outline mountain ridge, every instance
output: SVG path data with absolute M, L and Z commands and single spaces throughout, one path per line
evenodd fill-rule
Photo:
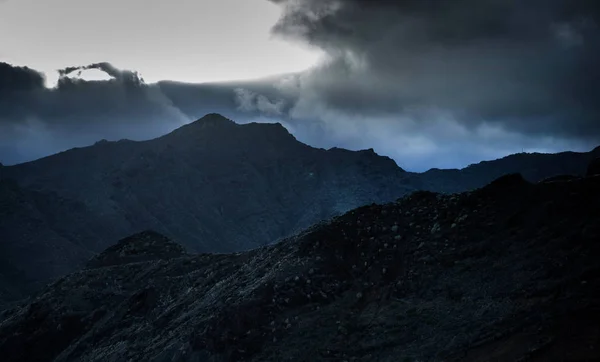
M 2 177 L 15 180 L 21 189 L 40 194 L 55 194 L 66 200 L 81 205 L 89 219 L 83 222 L 104 227 L 71 232 L 76 225 L 57 222 L 46 223 L 47 234 L 57 229 L 67 229 L 67 235 L 86 245 L 89 253 L 98 253 L 110 243 L 142 230 L 153 229 L 181 241 L 192 251 L 230 252 L 253 248 L 292 234 L 318 221 L 366 203 L 395 199 L 411 189 L 403 171 L 390 159 L 377 156 L 373 153 L 316 149 L 299 142 L 282 125 L 256 124 L 239 125 L 219 115 L 211 114 L 194 123 L 153 140 L 136 142 L 132 141 L 102 142 L 20 165 L 2 167 Z M 17 235 L 26 233 L 28 225 L 16 219 L 4 229 L 11 230 L 11 237 L 4 238 L 3 243 L 18 245 L 24 241 Z M 44 218 L 71 220 L 77 219 L 79 211 L 66 209 L 61 215 L 44 214 Z M 24 243 L 32 247 L 47 243 L 41 238 L 36 237 Z M 58 275 L 41 268 L 36 270 L 40 278 Z M 14 257 L 26 267 L 28 261 Z M 70 265 L 71 270 L 84 262 L 84 258 L 76 265 Z M 35 204 L 34 200 L 30 199 L 24 203 Z
M 290 136 L 293 140 L 298 141 L 285 127 L 281 122 L 260 122 L 238 123 L 218 113 L 209 113 L 204 116 L 194 121 L 183 125 L 164 135 L 148 140 L 136 140 L 124 139 L 113 141 L 103 139 L 98 141 L 92 145 L 80 147 L 74 147 L 52 155 L 47 156 L 34 160 L 12 165 L 2 165 L 5 167 L 17 167 L 21 165 L 32 163 L 76 150 L 86 149 L 99 145 L 105 145 L 124 142 L 142 144 L 165 138 L 168 139 L 189 131 L 196 132 L 207 126 L 217 126 L 215 125 L 227 126 L 272 127 L 281 130 L 286 136 Z M 503 161 L 510 161 L 516 158 L 522 157 L 553 156 L 561 155 L 563 156 L 572 155 L 576 156 L 593 155 L 593 157 L 600 157 L 600 145 L 589 151 L 563 151 L 554 153 L 538 152 L 524 152 L 511 154 L 495 159 L 481 161 L 458 168 L 442 168 L 434 167 L 421 172 L 406 171 L 415 174 L 424 174 L 433 172 L 444 171 L 450 172 L 459 171 L 463 171 L 492 163 Z M 327 149 L 323 148 L 319 148 L 303 144 L 308 147 L 321 150 L 334 151 L 361 152 L 374 153 L 381 157 L 388 158 L 392 160 L 389 156 L 377 154 L 372 148 L 357 150 L 350 150 L 335 146 Z M 401 169 L 403 168 L 397 165 Z
M 600 255 L 600 177 L 588 177 L 548 183 L 530 183 L 517 173 L 502 177 L 480 189 L 452 195 L 418 191 L 391 203 L 363 206 L 313 226 L 279 243 L 239 253 L 185 255 L 107 265 L 72 273 L 51 284 L 30 301 L 0 314 L 0 352 L 10 362 L 41 359 L 59 361 L 139 360 L 155 362 L 228 361 L 421 361 L 425 360 L 472 361 L 559 360 L 563 361 L 598 360 L 600 293 L 600 277 L 597 260 Z M 123 247 L 140 247 L 138 255 L 173 243 L 157 233 L 149 233 L 149 250 L 136 241 L 139 235 L 102 254 L 118 258 Z
M 316 222 L 330 218 L 362 205 L 389 202 L 417 190 L 455 193 L 480 187 L 505 174 L 519 172 L 532 183 L 563 174 L 584 175 L 593 153 L 546 155 L 526 155 L 480 164 L 464 170 L 438 170 L 419 174 L 405 171 L 391 158 L 377 155 L 373 149 L 351 151 L 338 148 L 320 149 L 301 143 L 280 124 L 238 124 L 218 114 L 212 113 L 154 140 L 101 142 L 19 165 L 1 167 L 0 178 L 14 180 L 20 194 L 18 203 L 11 188 L 0 188 L 0 193 L 6 192 L 6 209 L 24 217 L 0 219 L 0 239 L 7 265 L 17 265 L 17 272 L 26 274 L 33 284 L 25 283 L 21 297 L 53 278 L 83 266 L 90 256 L 99 253 L 113 242 L 143 230 L 152 229 L 181 242 L 192 252 L 235 252 L 259 247 L 300 232 Z M 10 277 L 4 277 L 11 296 L 15 300 L 15 284 Z M 37 256 L 35 268 L 25 256 L 29 254 Z M 32 223 L 38 226 L 35 233 L 30 232 Z M 59 252 L 55 245 L 61 245 L 67 249 Z M 46 255 L 37 250 L 54 250 Z

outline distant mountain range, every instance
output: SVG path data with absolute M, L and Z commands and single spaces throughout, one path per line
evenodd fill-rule
M 527 180 L 533 182 L 539 182 L 552 177 L 563 175 L 581 176 L 585 174 L 589 163 L 600 156 L 600 146 L 587 153 L 571 152 L 565 152 L 553 154 L 531 153 L 522 153 L 510 155 L 493 161 L 485 161 L 460 169 L 432 169 L 424 173 L 412 174 L 420 181 L 419 188 L 432 191 L 449 193 L 460 192 L 481 187 L 501 176 L 512 173 L 520 173 Z
M 218 114 L 210 114 L 164 136 L 152 140 L 139 142 L 124 140 L 116 142 L 100 141 L 92 146 L 74 149 L 24 164 L 0 167 L 0 302 L 18 299 L 39 288 L 51 279 L 74 270 L 115 241 L 142 230 L 153 229 L 179 242 L 192 252 L 237 252 L 262 246 L 299 232 L 315 223 L 363 205 L 389 202 L 417 190 L 453 193 L 480 187 L 507 173 L 521 173 L 527 180 L 535 182 L 561 174 L 583 175 L 591 159 L 600 155 L 600 148 L 588 153 L 519 154 L 470 166 L 461 170 L 433 170 L 423 173 L 404 172 L 391 158 L 379 156 L 372 150 L 317 149 L 299 142 L 280 124 L 238 124 Z
M 501 177 L 485 187 L 466 193 L 448 195 L 419 191 L 391 203 L 364 206 L 314 226 L 282 242 L 240 253 L 192 255 L 168 238 L 150 230 L 127 237 L 93 258 L 83 269 L 59 279 L 22 305 L 0 312 L 0 354 L 5 362 L 38 361 L 144 361 L 156 362 L 312 361 L 600 361 L 600 266 L 600 177 L 592 174 L 588 178 L 564 178 L 533 184 L 514 174 Z M 345 157 L 375 157 L 358 153 Z

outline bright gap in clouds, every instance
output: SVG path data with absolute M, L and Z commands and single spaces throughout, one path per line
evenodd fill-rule
M 90 81 L 104 81 L 114 79 L 114 78 L 101 70 L 95 69 L 85 69 L 87 70 L 75 71 L 67 75 L 72 78 L 79 78 Z
M 320 55 L 319 51 L 291 44 L 271 36 L 270 29 L 280 16 L 281 8 L 266 0 L 160 0 L 14 0 L 0 3 L 0 60 L 19 65 L 25 65 L 46 72 L 49 84 L 56 83 L 55 69 L 107 61 L 119 68 L 139 71 L 146 81 L 153 82 L 166 79 L 187 82 L 207 82 L 249 79 L 303 70 L 316 63 Z

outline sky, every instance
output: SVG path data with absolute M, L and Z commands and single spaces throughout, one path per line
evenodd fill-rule
M 101 62 L 109 62 L 119 68 L 134 69 L 142 74 L 147 83 L 166 79 L 190 82 L 207 82 L 255 78 L 267 75 L 303 70 L 316 62 L 320 52 L 307 46 L 294 45 L 272 36 L 269 29 L 277 20 L 281 11 L 277 5 L 263 0 L 105 0 L 101 1 L 83 0 L 3 0 L 0 9 L 0 59 L 9 63 L 28 66 L 46 73 L 51 84 L 56 82 L 55 69 Z
M 595 0 L 540 0 L 518 1 L 492 0 L 204 0 L 145 1 L 0 0 L 0 63 L 0 111 L 0 162 L 7 164 L 22 162 L 72 147 L 88 145 L 100 139 L 145 139 L 155 137 L 209 113 L 218 111 L 238 122 L 281 122 L 301 141 L 317 147 L 374 148 L 377 153 L 392 157 L 401 167 L 414 171 L 458 167 L 523 151 L 532 152 L 587 151 L 600 144 L 600 4 Z M 86 67 L 83 80 L 77 77 L 78 67 Z

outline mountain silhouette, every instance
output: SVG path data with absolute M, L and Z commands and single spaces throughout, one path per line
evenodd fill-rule
M 0 220 L 0 260 L 5 270 L 0 272 L 0 304 L 22 298 L 54 278 L 82 267 L 89 259 L 116 241 L 141 231 L 151 229 L 178 241 L 190 252 L 238 252 L 266 245 L 295 234 L 314 224 L 363 205 L 389 202 L 416 190 L 452 193 L 476 189 L 505 174 L 520 173 L 529 181 L 536 182 L 558 175 L 585 175 L 590 159 L 600 156 L 598 148 L 590 153 L 519 154 L 470 166 L 461 170 L 433 170 L 423 173 L 405 172 L 390 158 L 377 155 L 373 150 L 352 151 L 336 148 L 327 150 L 311 147 L 298 141 L 280 124 L 238 124 L 218 114 L 212 113 L 159 138 L 147 141 L 100 141 L 91 146 L 73 149 L 28 163 L 0 167 L 0 199 L 5 213 Z
M 32 226 L 26 219 L 32 216 L 7 218 L 1 222 L 2 243 L 9 249 L 3 256 L 32 279 L 44 281 L 80 266 L 93 254 L 99 252 L 117 240 L 142 230 L 153 229 L 177 240 L 194 252 L 228 252 L 245 250 L 267 244 L 299 231 L 319 221 L 364 204 L 392 200 L 412 190 L 406 173 L 389 158 L 376 155 L 372 150 L 354 152 L 340 149 L 325 150 L 313 148 L 299 142 L 280 124 L 237 124 L 217 114 L 209 114 L 201 119 L 154 140 L 139 142 L 124 140 L 113 142 L 103 141 L 89 147 L 74 149 L 31 162 L 2 168 L 2 180 L 9 180 L 21 190 L 23 201 L 6 206 L 7 210 L 22 208 L 34 210 L 40 222 L 31 235 Z M 76 244 L 80 258 L 74 257 L 78 262 L 60 255 L 59 249 L 49 254 L 37 251 L 55 248 L 53 239 L 65 245 Z M 41 211 L 37 211 L 40 195 L 61 200 L 65 207 L 52 208 L 51 203 Z M 29 254 L 39 255 L 34 264 L 30 262 Z

